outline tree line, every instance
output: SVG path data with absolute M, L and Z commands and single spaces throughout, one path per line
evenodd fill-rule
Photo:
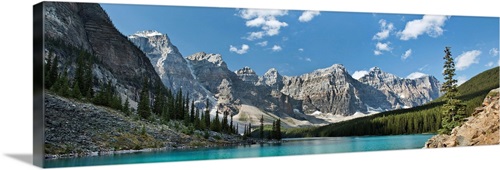
M 210 118 L 210 104 L 207 98 L 204 108 L 199 108 L 195 105 L 194 100 L 189 99 L 189 94 L 184 95 L 181 89 L 174 94 L 171 90 L 167 88 L 160 82 L 154 85 L 152 85 L 148 78 L 144 78 L 140 92 L 136 110 L 132 108 L 128 97 L 122 98 L 117 91 L 112 81 L 102 83 L 95 81 L 92 75 L 92 68 L 96 57 L 89 53 L 83 50 L 76 50 L 78 54 L 76 58 L 76 66 L 73 77 L 68 75 L 68 68 L 69 64 L 61 64 L 59 56 L 50 51 L 44 65 L 44 88 L 56 94 L 61 96 L 112 108 L 122 112 L 127 116 L 135 116 L 147 120 L 159 119 L 162 123 L 166 124 L 172 120 L 181 122 L 192 131 L 197 130 L 212 131 L 230 134 L 238 134 L 238 125 L 233 122 L 233 116 L 227 111 L 220 112 L 218 109 L 214 118 Z M 100 88 L 96 90 L 92 87 L 96 84 Z

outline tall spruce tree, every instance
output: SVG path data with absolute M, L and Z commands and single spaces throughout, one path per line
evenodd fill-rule
M 82 94 L 80 90 L 79 83 L 76 81 L 75 80 L 72 90 L 72 97 L 76 99 L 80 99 L 82 98 Z
M 231 131 L 229 132 L 232 133 L 237 133 L 233 125 L 233 116 L 231 113 L 230 119 L 230 123 L 229 127 Z
M 156 94 L 154 99 L 153 108 L 153 113 L 155 113 L 157 115 L 161 115 L 163 111 L 164 105 L 164 98 L 165 98 L 163 93 L 162 86 L 161 84 L 157 84 L 156 87 Z
M 58 73 L 58 56 L 56 55 L 53 60 L 52 63 L 49 74 L 49 77 L 50 87 L 47 88 L 51 88 L 56 82 L 59 76 Z
M 210 122 L 211 122 L 210 117 L 210 112 L 209 101 L 210 100 L 206 99 L 206 105 L 204 117 L 205 121 L 205 125 L 207 129 L 208 128 L 211 127 Z
M 454 127 L 459 126 L 465 117 L 465 107 L 462 103 L 457 97 L 458 96 L 457 81 L 454 77 L 455 75 L 455 64 L 451 54 L 450 47 L 445 47 L 445 56 L 442 58 L 445 60 L 444 65 L 444 69 L 443 74 L 445 82 L 444 81 L 441 87 L 441 91 L 446 94 L 444 94 L 444 98 L 446 103 L 442 106 L 442 120 L 441 124 L 442 128 L 439 131 L 439 133 L 444 134 L 449 134 Z
M 230 132 L 228 120 L 228 114 L 230 114 L 226 111 L 223 112 L 223 117 L 221 127 L 222 132 L 227 133 L 229 133 Z
M 216 111 L 216 115 L 212 122 L 211 123 L 211 130 L 217 132 L 221 132 L 221 123 L 219 119 L 219 113 L 220 112 Z
M 194 100 L 192 100 L 190 110 L 190 122 L 193 123 L 194 123 L 195 119 L 195 109 Z
M 64 69 L 63 74 L 57 81 L 59 81 L 60 85 L 60 87 L 57 92 L 60 95 L 66 97 L 70 97 L 71 93 L 71 90 L 69 85 L 67 72 L 65 70 L 67 69 Z
M 142 118 L 147 119 L 148 119 L 151 114 L 150 103 L 149 95 L 149 91 L 148 86 L 149 88 L 149 82 L 147 78 L 144 78 L 143 83 L 142 89 L 140 95 L 140 97 L 138 105 L 137 112 Z
M 130 114 L 130 106 L 128 97 L 126 97 L 126 99 L 122 108 L 122 112 L 126 114 L 126 116 L 129 116 Z

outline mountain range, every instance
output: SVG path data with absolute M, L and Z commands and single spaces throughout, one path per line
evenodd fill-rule
M 129 40 L 142 50 L 150 60 L 165 86 L 177 90 L 181 89 L 189 93 L 191 98 L 197 100 L 198 105 L 202 105 L 204 100 L 208 98 L 218 110 L 228 110 L 234 115 L 247 112 L 247 114 L 237 116 L 257 122 L 260 114 L 283 118 L 292 126 L 302 121 L 314 124 L 320 122 L 331 122 L 335 116 L 351 116 L 355 114 L 364 114 L 417 106 L 439 97 L 439 82 L 434 76 L 424 76 L 414 79 L 401 78 L 389 73 L 383 72 L 379 67 L 373 67 L 369 73 L 358 79 L 354 79 L 342 64 L 334 64 L 330 67 L 316 70 L 312 72 L 298 76 L 283 76 L 275 68 L 271 68 L 263 75 L 259 76 L 249 66 L 233 71 L 229 70 L 221 55 L 201 52 L 188 56 L 184 58 L 175 45 L 171 42 L 166 34 L 156 31 L 148 30 L 139 32 L 128 36 Z M 248 107 L 255 108 L 252 114 L 246 111 Z
M 92 88 L 99 91 L 106 82 L 111 82 L 118 92 L 123 101 L 129 99 L 131 106 L 135 108 L 138 101 L 143 78 L 148 78 L 151 84 L 162 84 L 173 91 L 182 91 L 195 101 L 197 107 L 203 108 L 207 99 L 212 107 L 212 117 L 216 110 L 224 110 L 235 116 L 235 121 L 256 124 L 263 114 L 267 124 L 281 117 L 285 126 L 293 127 L 297 126 L 325 124 L 335 121 L 339 117 L 362 115 L 389 110 L 418 106 L 439 97 L 439 82 L 434 76 L 425 76 L 414 79 L 401 78 L 375 67 L 366 75 L 358 79 L 354 79 L 342 64 L 333 64 L 327 68 L 321 68 L 306 74 L 295 76 L 281 75 L 276 68 L 271 68 L 262 75 L 257 75 L 249 66 L 231 72 L 220 54 L 200 52 L 187 56 L 182 56 L 180 50 L 172 43 L 167 34 L 152 30 L 140 31 L 132 35 L 124 36 L 117 30 L 104 10 L 97 4 L 61 3 L 47 2 L 45 10 L 45 38 L 60 41 L 66 45 L 78 48 L 96 56 L 97 60 L 92 66 L 92 75 L 95 81 Z M 75 75 L 76 63 L 77 55 L 68 50 L 47 47 L 45 51 L 60 57 L 59 62 L 62 67 L 58 68 L 59 72 L 67 72 L 70 77 Z

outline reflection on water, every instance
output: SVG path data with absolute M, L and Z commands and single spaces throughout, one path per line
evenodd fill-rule
M 187 150 L 165 151 L 141 153 L 124 154 L 104 156 L 63 159 L 45 161 L 45 167 L 58 167 L 79 166 L 100 165 L 119 164 L 140 163 L 163 162 L 220 159 L 276 156 L 293 155 L 316 154 L 351 152 L 386 150 L 407 149 L 413 149 L 422 148 L 424 144 L 434 134 L 421 134 L 419 135 L 376 136 L 360 137 L 343 137 L 321 138 L 301 138 L 285 139 L 287 142 L 274 144 L 259 144 L 243 146 L 218 148 L 211 148 Z

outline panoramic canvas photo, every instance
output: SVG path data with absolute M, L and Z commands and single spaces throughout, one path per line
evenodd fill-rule
M 42 30 L 43 94 L 42 136 L 43 168 L 223 159 L 412 149 L 441 148 L 499 144 L 499 18 L 416 14 L 395 14 L 269 9 L 228 8 L 56 2 L 44 2 L 34 6 L 34 15 L 39 15 Z

